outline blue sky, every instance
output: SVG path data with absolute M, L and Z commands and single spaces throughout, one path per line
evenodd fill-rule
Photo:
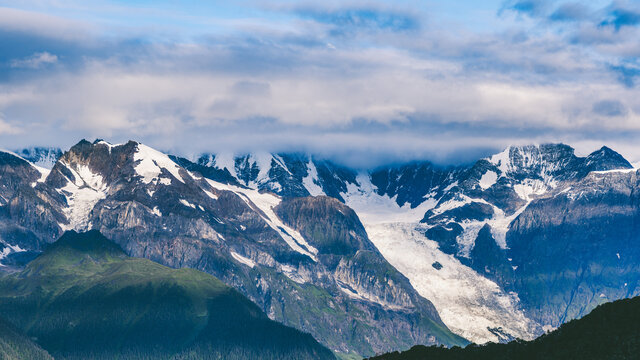
M 338 159 L 352 165 L 368 167 L 387 162 L 427 158 L 440 163 L 465 162 L 513 143 L 567 142 L 583 153 L 607 144 L 634 161 L 640 160 L 640 146 L 636 145 L 640 129 L 640 1 L 589 1 L 519 0 L 483 1 L 225 1 L 0 1 L 0 140 L 6 149 L 32 144 L 67 147 L 82 138 L 104 138 L 114 142 L 136 139 L 162 149 L 184 154 L 206 151 L 307 151 Z

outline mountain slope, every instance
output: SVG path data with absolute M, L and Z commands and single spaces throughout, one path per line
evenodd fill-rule
M 586 156 L 577 156 L 571 147 L 561 144 L 514 146 L 468 166 L 444 168 L 422 161 L 383 167 L 370 171 L 357 171 L 303 154 L 207 154 L 191 160 L 163 154 L 136 142 L 119 145 L 83 141 L 62 155 L 49 174 L 37 168 L 28 176 L 14 177 L 21 190 L 7 193 L 7 205 L 1 206 L 0 231 L 8 255 L 0 264 L 19 264 L 24 250 L 36 251 L 67 229 L 99 229 L 132 256 L 145 257 L 169 266 L 197 268 L 216 276 L 254 301 L 272 318 L 311 333 L 334 351 L 366 355 L 419 343 L 457 343 L 443 326 L 475 342 L 508 341 L 514 338 L 530 339 L 571 319 L 582 316 L 602 302 L 639 294 L 637 243 L 638 186 L 636 170 L 621 156 L 606 146 Z M 405 344 L 395 344 L 391 334 L 406 330 Z M 389 274 L 377 272 L 366 273 L 373 265 L 393 269 Z M 355 328 L 345 336 L 340 329 L 346 326 Z M 325 196 L 338 201 L 311 200 Z M 369 282 L 355 274 L 373 276 Z
M 636 359 L 640 351 L 640 297 L 620 300 L 602 305 L 598 307 L 582 319 L 570 321 L 554 331 L 529 342 L 517 341 L 506 344 L 492 344 L 481 346 L 471 345 L 463 349 L 459 348 L 447 349 L 432 347 L 417 346 L 406 352 L 388 354 L 371 358 L 378 360 L 415 360 L 422 359 L 439 360 L 490 359 L 494 360 L 507 359 L 615 359 L 619 360 Z
M 442 168 L 425 161 L 383 167 L 370 171 L 356 171 L 300 154 L 220 156 L 208 155 L 198 165 L 214 171 L 224 171 L 235 183 L 252 188 L 273 191 L 284 196 L 328 195 L 342 201 L 356 212 L 370 240 L 389 263 L 404 274 L 419 293 L 433 303 L 445 324 L 459 334 L 478 342 L 507 341 L 515 337 L 530 339 L 573 318 L 582 316 L 599 303 L 638 294 L 636 245 L 636 185 L 629 179 L 635 172 L 631 164 L 615 151 L 604 147 L 584 157 L 577 156 L 572 148 L 562 143 L 509 147 L 504 151 L 466 167 Z M 608 227 L 617 227 L 612 231 L 602 231 Z
M 97 230 L 81 234 L 68 232 L 19 273 L 0 279 L 0 314 L 29 335 L 57 358 L 72 359 L 105 359 L 123 356 L 129 359 L 248 358 L 278 359 L 283 358 L 330 359 L 334 356 L 308 335 L 271 321 L 250 301 L 212 276 L 190 269 L 174 270 L 146 260 L 127 257 L 118 246 L 105 238 Z
M 55 200 L 54 207 L 62 216 L 53 227 L 56 233 L 71 229 L 81 231 L 97 229 L 118 244 L 131 256 L 147 258 L 167 266 L 178 268 L 194 268 L 212 274 L 250 298 L 273 319 L 311 334 L 335 352 L 368 356 L 383 351 L 410 346 L 415 343 L 456 345 L 467 343 L 445 326 L 430 302 L 418 294 L 409 281 L 384 259 L 369 239 L 356 214 L 339 201 L 329 198 L 318 200 L 308 197 L 300 200 L 309 211 L 293 214 L 297 208 L 289 206 L 288 198 L 247 186 L 261 183 L 264 175 L 257 169 L 255 157 L 238 160 L 232 171 L 169 156 L 136 142 L 114 145 L 101 141 L 81 141 L 61 156 L 48 174 L 34 189 Z M 272 164 L 276 168 L 268 173 L 290 180 L 291 194 L 297 194 L 294 184 L 300 171 L 286 167 L 284 158 L 266 157 L 259 164 Z M 359 274 L 375 265 L 388 270 L 384 272 L 368 272 L 368 279 L 347 274 Z M 9 245 L 31 250 L 19 237 Z M 328 173 L 331 166 L 318 164 L 318 173 Z M 331 220 L 314 214 L 323 213 L 331 216 Z M 328 230 L 339 224 L 336 232 Z M 403 332 L 403 337 L 391 336 Z
M 20 360 L 24 359 L 37 360 L 54 360 L 51 356 L 39 346 L 12 325 L 3 320 L 0 320 L 0 359 L 7 360 Z

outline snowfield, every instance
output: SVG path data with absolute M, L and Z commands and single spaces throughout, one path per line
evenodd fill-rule
M 504 293 L 497 284 L 481 276 L 473 270 L 462 264 L 452 256 L 444 253 L 438 249 L 438 244 L 415 230 L 416 224 L 406 223 L 380 223 L 364 225 L 371 240 L 389 262 L 407 277 L 418 292 L 433 303 L 445 324 L 454 332 L 476 343 L 495 342 L 499 340 L 488 328 L 501 328 L 505 332 L 513 336 L 529 340 L 535 338 L 534 325 L 518 307 L 517 295 Z M 442 266 L 439 270 L 433 265 L 437 262 Z
M 406 276 L 418 293 L 433 303 L 445 324 L 454 332 L 476 343 L 496 342 L 501 339 L 489 329 L 498 329 L 512 336 L 528 340 L 535 338 L 536 324 L 525 316 L 519 308 L 519 300 L 516 294 L 505 293 L 499 286 L 463 264 L 453 256 L 440 251 L 436 242 L 428 239 L 416 229 L 421 226 L 419 222 L 427 211 L 434 208 L 437 203 L 436 199 L 429 198 L 413 210 L 408 203 L 400 207 L 393 198 L 376 194 L 375 187 L 365 173 L 357 177 L 358 184 L 347 184 L 348 191 L 341 194 L 345 200 L 347 205 L 356 211 L 365 228 L 370 239 L 389 263 Z M 522 210 L 511 216 L 505 216 L 504 212 L 494 207 L 497 211 L 495 217 L 487 221 L 466 223 L 463 238 L 458 240 L 471 248 L 479 231 L 485 223 L 489 223 L 500 246 L 505 247 L 504 238 L 509 224 Z M 436 210 L 436 214 L 475 201 L 487 202 L 482 200 L 465 197 L 461 200 L 455 200 L 442 204 Z M 481 182 L 485 186 L 493 185 L 498 175 L 494 173 Z M 437 263 L 443 267 L 438 269 Z

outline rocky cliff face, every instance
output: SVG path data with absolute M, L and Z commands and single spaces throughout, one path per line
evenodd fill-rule
M 532 338 L 547 328 L 583 314 L 603 299 L 628 296 L 637 290 L 626 289 L 624 283 L 635 289 L 633 279 L 627 278 L 611 286 L 605 277 L 580 275 L 584 266 L 607 268 L 603 250 L 618 246 L 602 238 L 626 236 L 628 244 L 633 244 L 633 200 L 629 195 L 635 185 L 622 186 L 633 167 L 621 156 L 606 146 L 585 157 L 577 156 L 571 147 L 560 143 L 513 147 L 466 167 L 442 168 L 425 161 L 379 168 L 368 172 L 358 172 L 302 155 L 275 155 L 271 157 L 239 156 L 234 160 L 208 161 L 209 168 L 229 172 L 242 185 L 277 192 L 285 197 L 324 195 L 336 198 L 355 210 L 374 244 L 388 261 L 406 275 L 419 293 L 433 301 L 445 322 L 460 333 L 478 342 L 507 340 L 513 337 Z M 573 265 L 562 260 L 577 255 L 568 253 L 568 248 L 589 249 L 593 240 L 602 245 L 590 252 L 592 256 Z M 629 267 L 617 272 L 634 274 L 635 260 L 631 260 Z M 574 296 L 582 292 L 587 282 L 590 289 L 585 296 Z M 613 180 L 595 180 L 604 172 Z M 460 284 L 464 289 L 448 291 L 453 284 Z M 620 214 L 621 204 L 626 204 L 626 215 Z M 610 227 L 620 227 L 625 230 L 605 231 Z M 467 310 L 482 307 L 482 313 Z M 574 277 L 585 281 L 560 280 Z M 577 218 L 570 224 L 568 214 Z M 557 196 L 565 200 L 549 200 Z M 590 241 L 579 240 L 585 235 Z
M 508 254 L 515 269 L 511 279 L 505 285 L 519 292 L 526 307 L 530 309 L 530 315 L 543 324 L 556 327 L 571 319 L 581 317 L 603 302 L 639 295 L 640 268 L 638 261 L 640 254 L 639 222 L 640 212 L 638 172 L 634 171 L 613 171 L 601 173 L 592 173 L 580 180 L 567 183 L 533 203 L 513 222 L 507 236 Z
M 14 256 L 24 256 L 26 251 L 39 251 L 43 245 L 56 239 L 62 233 L 58 223 L 64 220 L 64 215 L 60 210 L 63 200 L 43 185 L 43 180 L 46 176 L 47 172 L 42 172 L 25 160 L 11 153 L 0 152 L 0 248 L 0 263 L 13 263 Z
M 514 147 L 465 167 L 442 168 L 425 161 L 384 167 L 371 171 L 358 171 L 302 154 L 203 155 L 192 160 L 166 155 L 134 142 L 116 146 L 100 141 L 93 143 L 83 141 L 61 156 L 50 172 L 17 157 L 6 154 L 2 212 L 3 265 L 22 250 L 38 249 L 68 229 L 97 228 L 118 242 L 130 255 L 146 257 L 174 267 L 194 267 L 215 275 L 250 297 L 273 318 L 313 334 L 335 351 L 367 354 L 417 343 L 457 343 L 446 327 L 476 342 L 509 340 L 514 337 L 531 339 L 544 330 L 584 314 L 600 302 L 638 294 L 638 173 L 621 155 L 605 147 L 585 157 L 577 156 L 570 146 L 559 144 Z
M 61 156 L 49 172 L 37 168 L 19 157 L 7 155 L 8 168 L 7 183 L 6 197 L 20 207 L 31 206 L 28 201 L 47 201 L 41 217 L 24 209 L 21 217 L 6 222 L 30 229 L 29 223 L 35 223 L 31 242 L 26 236 L 6 244 L 38 251 L 43 244 L 52 241 L 64 231 L 96 229 L 117 243 L 131 256 L 144 257 L 175 268 L 195 268 L 212 274 L 239 290 L 255 302 L 272 318 L 310 333 L 336 352 L 369 355 L 418 343 L 462 344 L 466 341 L 451 333 L 442 322 L 432 304 L 415 291 L 408 280 L 387 262 L 370 241 L 356 213 L 334 198 L 322 197 L 283 198 L 268 191 L 277 189 L 283 194 L 300 194 L 305 182 L 295 185 L 296 175 L 274 156 L 261 162 L 273 167 L 264 175 L 250 156 L 234 161 L 233 172 L 211 166 L 202 158 L 196 162 L 168 156 L 136 142 L 114 145 L 101 141 L 93 142 L 82 141 Z M 20 199 L 31 192 L 37 192 L 28 200 Z M 285 180 L 270 181 L 271 176 Z
M 634 256 L 637 252 L 635 219 L 637 208 L 633 195 L 638 186 L 633 179 L 635 172 L 630 164 L 618 154 L 605 147 L 583 158 L 576 156 L 571 148 L 565 145 L 544 145 L 540 146 L 512 147 L 488 159 L 478 161 L 437 205 L 426 213 L 422 221 L 427 237 L 438 242 L 441 250 L 454 255 L 463 263 L 510 292 L 518 294 L 521 308 L 542 328 L 553 328 L 569 320 L 585 315 L 599 303 L 632 295 L 638 291 L 635 287 L 638 263 L 634 259 L 625 264 L 616 256 L 623 249 Z

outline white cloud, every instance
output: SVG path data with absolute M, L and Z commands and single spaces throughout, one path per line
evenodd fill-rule
M 18 9 L 5 7 L 0 7 L 0 29 L 26 33 L 30 33 L 47 38 L 57 38 L 72 41 L 85 40 L 95 35 L 94 26 L 89 23 L 46 14 L 39 12 Z
M 19 128 L 9 123 L 4 119 L 4 115 L 0 113 L 0 136 L 5 135 L 14 135 L 21 134 L 22 130 Z
M 58 43 L 57 51 L 44 49 L 30 56 L 18 55 L 8 64 L 16 68 L 42 68 L 41 72 L 0 82 L 0 109 L 12 123 L 20 123 L 24 133 L 9 140 L 31 143 L 52 137 L 74 143 L 79 137 L 134 138 L 164 148 L 186 147 L 190 150 L 312 150 L 332 156 L 359 157 L 375 162 L 381 159 L 431 157 L 445 160 L 472 149 L 500 148 L 510 143 L 558 141 L 626 146 L 640 131 L 640 101 L 635 88 L 620 82 L 610 65 L 624 62 L 617 55 L 629 53 L 628 41 L 616 38 L 632 34 L 630 28 L 613 35 L 618 43 L 602 41 L 592 46 L 583 41 L 571 42 L 564 33 L 511 25 L 506 31 L 480 34 L 426 26 L 408 35 L 401 31 L 352 32 L 349 36 L 333 35 L 327 26 L 307 19 L 283 21 L 265 18 L 231 21 L 225 34 L 181 41 L 172 38 L 160 43 L 152 36 L 143 40 L 113 37 L 108 40 L 91 34 L 78 41 L 69 36 L 84 26 L 75 22 L 63 23 L 57 18 L 29 13 L 28 19 L 46 19 L 50 25 L 33 28 L 38 37 L 48 30 L 70 44 L 71 51 Z M 597 105 L 613 100 L 624 110 L 614 117 Z M 6 10 L 0 8 L 0 26 L 25 29 L 29 26 L 7 21 Z M 271 31 L 248 31 L 257 27 Z
M 54 55 L 47 52 L 38 52 L 28 57 L 21 59 L 14 59 L 11 63 L 11 67 L 16 68 L 24 68 L 37 69 L 43 66 L 56 63 L 58 60 L 58 56 Z

